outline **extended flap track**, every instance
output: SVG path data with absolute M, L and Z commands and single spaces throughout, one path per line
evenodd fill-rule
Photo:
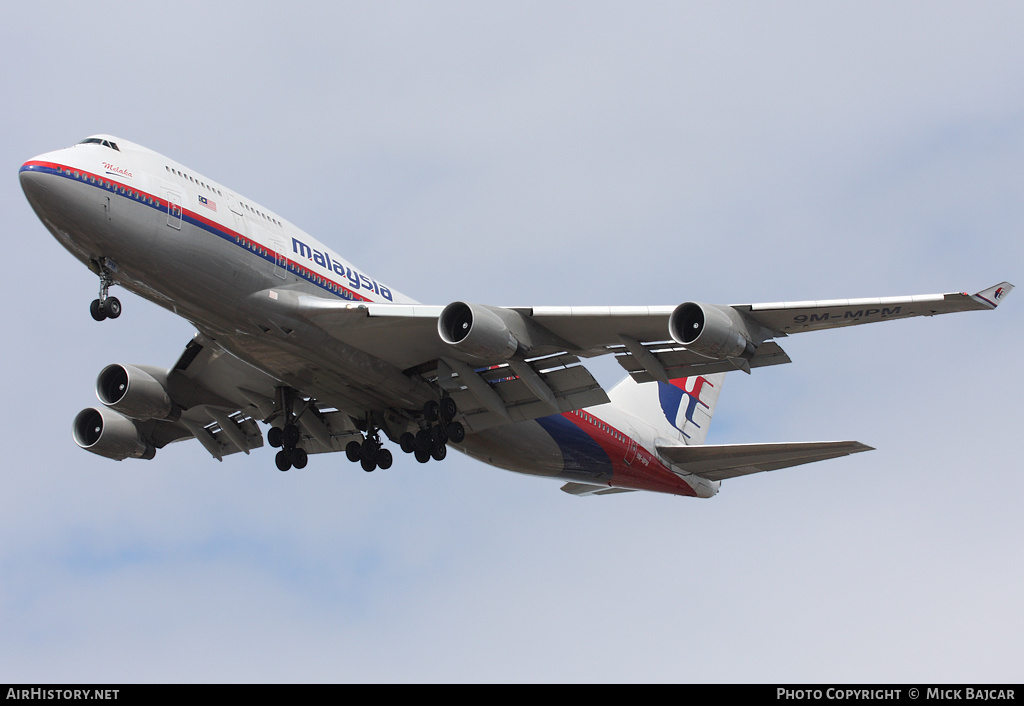
M 576 355 L 561 352 L 536 358 L 517 358 L 490 366 L 475 367 L 455 359 L 441 359 L 435 362 L 431 370 L 422 370 L 421 375 L 429 381 L 436 384 L 456 401 L 466 426 L 470 431 L 478 431 L 510 421 L 524 421 L 609 402 L 607 395 Z
M 792 360 L 777 343 L 770 341 L 762 343 L 751 357 L 740 360 L 730 359 L 712 359 L 693 352 L 673 341 L 647 342 L 642 343 L 628 340 L 622 344 L 607 346 L 607 350 L 614 354 L 616 360 L 630 375 L 638 383 L 657 381 L 666 382 L 673 379 L 738 370 L 749 372 L 749 368 L 761 367 L 788 363 Z

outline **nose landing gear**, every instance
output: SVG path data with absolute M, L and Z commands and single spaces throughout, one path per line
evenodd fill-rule
M 108 296 L 108 289 L 115 284 L 112 271 L 106 264 L 106 257 L 89 263 L 100 278 L 100 286 L 99 297 L 90 304 L 90 314 L 95 321 L 102 321 L 107 318 L 115 319 L 120 316 L 122 309 L 121 304 L 117 298 Z

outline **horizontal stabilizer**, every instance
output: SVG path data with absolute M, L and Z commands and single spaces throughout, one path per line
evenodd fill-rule
M 857 441 L 838 441 L 834 442 L 802 442 L 755 444 L 715 445 L 687 445 L 657 446 L 658 451 L 674 465 L 708 480 L 717 481 L 755 473 L 775 470 L 848 455 L 874 449 Z

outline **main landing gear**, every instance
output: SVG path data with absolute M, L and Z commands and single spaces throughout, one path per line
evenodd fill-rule
M 465 430 L 462 424 L 453 420 L 457 410 L 455 402 L 451 398 L 445 397 L 438 402 L 432 401 L 426 403 L 423 410 L 421 428 L 416 434 L 405 432 L 399 437 L 399 443 L 403 452 L 413 454 L 419 463 L 426 463 L 432 458 L 439 461 L 447 456 L 447 442 L 460 443 L 465 439 Z M 358 461 L 365 472 L 371 472 L 378 468 L 389 469 L 394 461 L 390 451 L 382 446 L 378 427 L 370 421 L 363 441 L 350 441 L 346 447 L 346 457 L 354 463 Z
M 97 261 L 93 261 L 89 264 L 94 266 L 100 278 L 100 286 L 99 297 L 90 304 L 90 312 L 94 320 L 101 321 L 108 318 L 115 319 L 120 316 L 122 309 L 121 304 L 117 298 L 108 296 L 108 289 L 114 285 L 113 273 L 106 264 L 105 258 L 101 258 Z
M 378 468 L 386 470 L 391 467 L 393 460 L 392 454 L 388 449 L 383 448 L 378 429 L 371 424 L 367 430 L 367 434 L 362 442 L 356 441 L 349 442 L 346 447 L 346 457 L 353 462 L 359 462 L 364 471 L 371 472 Z
M 273 427 L 268 431 L 267 440 L 271 447 L 282 449 L 275 455 L 275 462 L 278 469 L 284 473 L 292 468 L 301 469 L 307 465 L 308 455 L 306 451 L 297 446 L 301 439 L 301 433 L 297 424 L 291 423 L 281 427 Z
M 424 405 L 423 416 L 426 423 L 416 434 L 405 432 L 398 439 L 403 452 L 413 454 L 418 462 L 426 463 L 432 458 L 438 462 L 447 456 L 447 442 L 460 443 L 465 439 L 465 429 L 461 423 L 453 420 L 457 410 L 455 402 L 449 397 L 443 397 L 439 402 L 429 401 Z
M 313 404 L 312 400 L 307 401 L 298 413 L 294 413 L 294 392 L 289 388 L 279 388 L 279 407 L 284 413 L 284 425 L 280 427 L 274 426 L 267 432 L 267 441 L 271 447 L 282 449 L 275 455 L 275 461 L 277 468 L 284 473 L 292 468 L 301 469 L 307 465 L 308 455 L 306 451 L 298 446 L 302 438 L 301 431 L 297 423 L 299 417 L 308 410 Z
M 439 461 L 446 457 L 448 442 L 461 443 L 466 435 L 463 425 L 453 419 L 457 411 L 455 401 L 445 396 L 439 402 L 431 401 L 425 404 L 422 414 L 421 429 L 415 434 L 406 431 L 398 439 L 403 452 L 414 454 L 419 463 L 426 463 L 432 458 Z M 267 434 L 269 446 L 281 449 L 274 458 L 279 471 L 287 471 L 293 468 L 302 469 L 307 465 L 308 453 L 299 446 L 303 436 L 296 421 L 312 407 L 313 401 L 309 399 L 296 414 L 292 408 L 295 401 L 295 392 L 289 388 L 279 388 L 278 408 L 283 416 L 284 425 L 271 427 Z M 381 427 L 372 414 L 368 414 L 362 441 L 352 440 L 345 447 L 346 456 L 351 462 L 360 464 L 364 471 L 371 472 L 379 468 L 386 470 L 392 466 L 394 458 L 390 450 L 384 448 L 381 437 Z

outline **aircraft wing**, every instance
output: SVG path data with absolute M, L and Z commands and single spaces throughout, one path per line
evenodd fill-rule
M 506 355 L 468 355 L 441 339 L 438 328 L 445 306 L 363 303 L 350 305 L 301 295 L 295 305 L 300 314 L 339 341 L 362 350 L 394 367 L 395 371 L 440 388 L 455 400 L 465 427 L 470 431 L 571 411 L 609 402 L 607 394 L 568 344 L 535 326 L 530 328 L 534 337 L 527 351 Z M 514 319 L 520 316 L 513 309 L 500 310 Z
M 397 428 L 405 424 L 402 410 L 416 412 L 441 389 L 455 400 L 465 429 L 473 431 L 607 403 L 609 397 L 580 359 L 610 353 L 639 383 L 790 362 L 788 355 L 771 339 L 798 332 L 902 318 L 995 308 L 1014 287 L 1004 282 L 973 295 L 961 293 L 891 298 L 719 306 L 688 302 L 675 307 L 489 307 L 456 302 L 445 307 L 331 300 L 282 289 L 254 294 L 263 299 L 267 334 L 309 342 L 285 349 L 266 344 L 260 352 L 253 337 L 233 339 L 231 331 L 197 335 L 171 371 L 121 365 L 128 389 L 132 375 L 166 389 L 176 408 L 153 414 L 116 406 L 82 411 L 80 445 L 112 458 L 139 457 L 176 440 L 195 437 L 215 458 L 263 446 L 257 421 L 272 422 L 282 408 L 282 382 L 300 394 L 313 413 L 298 415 L 307 453 L 344 450 L 346 442 L 361 437 L 357 422 L 370 413 L 393 414 Z M 709 459 L 716 447 L 665 449 L 668 459 L 707 478 L 720 479 L 861 451 L 868 447 L 787 446 L 745 447 L 746 456 L 735 457 L 735 448 Z M 333 370 L 352 369 L 373 375 L 373 384 L 333 380 Z M 228 353 L 215 339 L 229 340 L 251 355 L 253 366 Z M 102 427 L 125 433 L 108 444 L 97 434 Z M 136 419 L 137 438 L 116 417 Z M 260 370 L 275 370 L 275 378 Z
M 753 368 L 792 362 L 782 348 L 770 340 L 796 333 L 919 316 L 931 316 L 962 311 L 994 309 L 1013 289 L 1013 285 L 1003 282 L 975 294 L 957 293 L 862 299 L 788 302 L 720 306 L 690 302 L 674 307 L 535 307 L 529 310 L 533 319 L 556 334 L 583 349 L 595 353 L 610 352 L 637 382 L 662 381 L 695 375 Z M 688 327 L 698 325 L 697 335 L 688 337 Z
M 1006 281 L 973 295 L 957 293 L 866 299 L 838 300 L 756 304 L 734 307 L 740 312 L 767 328 L 784 335 L 794 333 L 918 316 L 929 316 L 964 311 L 994 309 L 1014 287 Z
M 580 359 L 610 353 L 637 382 L 663 381 L 690 376 L 788 363 L 791 359 L 773 339 L 795 333 L 912 317 L 995 308 L 1014 287 L 1005 281 L 973 295 L 957 293 L 862 299 L 786 302 L 724 306 L 690 302 L 677 306 L 491 307 L 458 302 L 445 306 L 340 302 L 299 295 L 294 307 L 329 334 L 383 359 L 402 370 L 459 380 L 448 387 L 472 388 L 482 410 L 499 411 L 498 401 L 465 371 L 491 376 L 485 383 L 493 389 L 495 381 L 522 381 L 526 386 L 508 399 L 498 393 L 506 409 L 540 401 L 533 411 L 574 409 L 585 400 L 554 404 L 560 397 L 587 392 L 586 405 L 605 401 L 579 370 L 572 374 L 572 381 L 548 394 L 526 367 L 525 363 L 547 383 L 543 359 L 559 362 L 549 368 L 575 368 Z
M 235 357 L 204 334 L 199 333 L 189 342 L 173 368 L 166 370 L 152 366 L 111 365 L 101 373 L 99 387 L 104 387 L 103 379 L 108 372 L 122 376 L 113 382 L 123 390 L 146 389 L 147 381 L 157 380 L 174 404 L 173 411 L 164 411 L 158 416 L 134 406 L 128 394 L 107 406 L 83 411 L 76 422 L 76 439 L 82 447 L 119 461 L 127 457 L 145 457 L 170 443 L 194 438 L 218 461 L 229 455 L 262 447 L 264 440 L 257 421 L 272 422 L 281 412 L 280 381 Z M 299 398 L 296 405 L 308 404 L 311 408 L 298 419 L 304 451 L 310 454 L 343 451 L 348 441 L 362 439 L 361 434 L 346 411 L 320 408 Z M 129 432 L 123 420 L 127 415 L 135 432 Z
M 217 461 L 233 453 L 250 451 L 263 445 L 263 437 L 256 422 L 260 410 L 239 392 L 246 388 L 260 389 L 266 376 L 250 368 L 210 343 L 200 343 L 202 336 L 198 335 L 187 346 L 174 368 L 168 370 L 152 366 L 110 364 L 100 374 L 97 384 L 97 394 L 105 406 L 83 410 L 74 422 L 74 438 L 80 446 L 100 455 L 119 460 L 130 457 L 151 458 L 154 451 L 176 441 L 195 437 Z
M 856 441 L 841 441 L 837 442 L 804 442 L 722 445 L 658 445 L 657 450 L 674 465 L 688 472 L 709 480 L 718 481 L 750 474 L 775 470 L 848 455 L 874 449 Z

